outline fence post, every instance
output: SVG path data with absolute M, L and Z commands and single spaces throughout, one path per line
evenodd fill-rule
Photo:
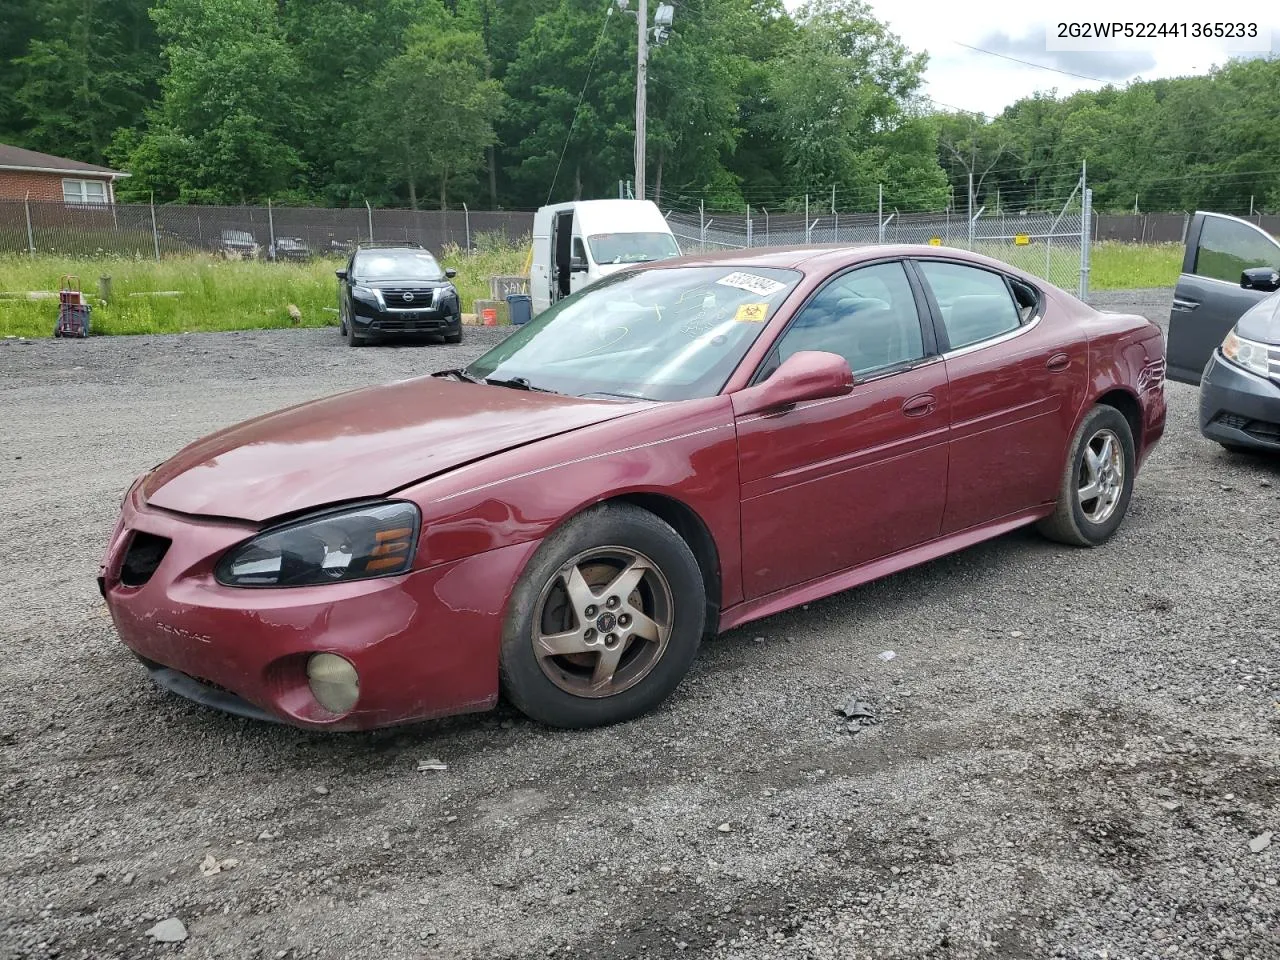
M 463 205 L 464 211 L 464 218 L 466 245 L 465 249 L 469 252 L 471 249 L 471 236 L 469 222 L 469 210 L 467 205 L 464 201 Z
M 28 241 L 28 251 L 30 255 L 34 256 L 35 252 L 32 224 L 29 202 L 29 190 L 24 197 L 24 204 Z
M 805 196 L 805 243 L 808 244 L 811 242 L 811 230 L 809 218 L 809 197 L 807 193 Z
M 369 240 L 373 241 L 373 223 L 371 207 L 366 198 L 365 205 L 367 210 L 369 234 Z
M 274 232 L 273 213 L 271 199 L 268 198 L 269 245 L 269 259 L 275 260 L 275 254 L 276 242 Z
M 702 199 L 699 202 L 700 228 L 699 239 L 703 248 L 705 248 L 706 240 L 705 204 Z
M 749 203 L 746 206 L 746 248 L 752 248 L 752 223 Z
M 153 231 L 153 241 L 155 260 L 160 262 L 160 252 L 158 242 L 158 231 L 156 221 L 154 206 L 154 192 L 151 190 L 150 199 L 150 214 Z
M 883 185 L 879 183 L 878 192 L 878 203 L 877 222 L 878 226 L 877 233 L 878 243 L 883 244 L 885 235 L 883 212 Z
M 762 212 L 764 213 L 766 224 L 766 241 L 765 246 L 770 246 L 771 242 L 770 237 L 770 230 L 769 215 L 766 208 L 762 207 Z
M 1083 212 L 1081 234 L 1080 275 L 1078 296 L 1082 301 L 1088 296 L 1089 286 L 1090 260 L 1090 254 L 1092 230 L 1091 189 L 1086 187 L 1083 192 L 1082 199 Z

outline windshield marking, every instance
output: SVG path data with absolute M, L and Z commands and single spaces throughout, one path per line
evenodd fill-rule
M 767 297 L 784 288 L 787 285 L 768 278 L 745 272 L 735 272 L 716 281 L 720 285 L 730 286 Z

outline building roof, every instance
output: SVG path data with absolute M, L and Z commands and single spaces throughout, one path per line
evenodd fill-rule
M 104 167 L 37 152 L 5 144 L 0 144 L 0 170 L 57 173 L 76 173 L 97 178 L 108 179 L 127 177 L 129 174 Z

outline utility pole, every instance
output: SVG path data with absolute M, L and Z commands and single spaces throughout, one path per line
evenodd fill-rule
M 648 0 L 639 0 L 638 20 L 637 71 L 636 98 L 635 140 L 635 192 L 638 199 L 645 199 L 647 77 L 648 35 Z

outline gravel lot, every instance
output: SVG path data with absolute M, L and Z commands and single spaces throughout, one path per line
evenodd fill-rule
M 213 428 L 307 398 L 459 364 L 500 334 L 478 328 L 463 345 L 348 350 L 333 329 L 0 344 L 0 492 L 10 507 L 0 522 L 7 560 L 0 569 L 0 744 L 0 957 L 436 958 L 617 957 L 1201 957 L 1280 958 L 1280 623 L 1276 615 L 1280 460 L 1229 455 L 1197 434 L 1194 388 L 1171 383 L 1169 431 L 1138 482 L 1128 520 L 1113 543 L 1094 551 L 1064 549 L 1024 531 L 726 635 L 706 645 L 692 675 L 664 710 L 622 727 L 577 733 L 542 729 L 507 710 L 369 735 L 322 736 L 223 716 L 158 692 L 114 636 L 93 577 L 128 480 Z M 1105 306 L 1167 318 L 1169 290 L 1107 295 Z M 852 734 L 832 710 L 854 695 L 875 704 L 882 721 Z M 155 944 L 145 931 L 172 916 L 186 924 L 185 943 Z M 239 862 L 207 877 L 199 868 L 207 856 Z M 418 761 L 435 757 L 449 769 L 418 772 Z

